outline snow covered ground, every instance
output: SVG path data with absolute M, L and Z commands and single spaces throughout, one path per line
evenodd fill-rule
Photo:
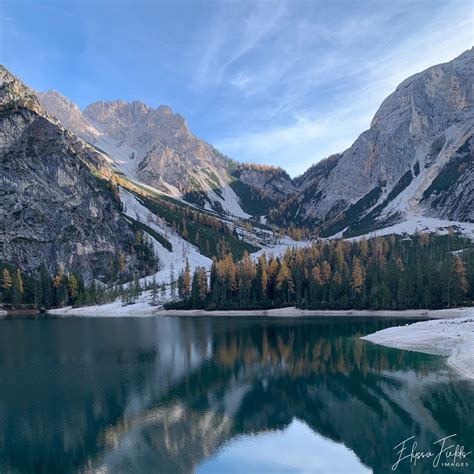
M 123 306 L 120 299 L 114 302 L 100 305 L 76 308 L 70 307 L 61 308 L 47 311 L 49 314 L 79 316 L 146 316 L 155 315 L 184 317 L 193 316 L 204 316 L 219 317 L 233 316 L 246 317 L 253 316 L 276 317 L 344 317 L 351 316 L 366 317 L 412 318 L 432 318 L 437 319 L 462 317 L 474 310 L 470 308 L 462 308 L 443 310 L 408 310 L 404 311 L 366 310 L 305 310 L 292 307 L 263 310 L 219 310 L 215 311 L 195 310 L 163 310 L 163 303 L 170 301 L 169 293 L 164 297 L 158 295 L 156 307 L 151 305 L 152 299 L 151 292 L 147 291 L 142 294 L 134 304 Z
M 77 316 L 151 316 L 162 310 L 162 305 L 171 300 L 170 287 L 172 265 L 175 280 L 184 268 L 187 259 L 192 272 L 198 265 L 210 269 L 212 260 L 200 253 L 197 247 L 182 238 L 169 226 L 161 219 L 151 214 L 149 210 L 141 204 L 138 197 L 120 187 L 120 197 L 124 206 L 124 211 L 127 216 L 140 221 L 164 237 L 171 243 L 173 250 L 169 251 L 150 235 L 150 239 L 153 243 L 155 251 L 159 259 L 159 269 L 155 274 L 141 278 L 140 283 L 143 288 L 152 282 L 154 276 L 157 284 L 166 283 L 166 292 L 163 296 L 159 290 L 155 300 L 157 306 L 152 305 L 152 296 L 150 291 L 144 291 L 134 304 L 123 306 L 120 298 L 111 303 L 77 308 L 67 307 L 48 311 L 51 314 Z
M 125 214 L 134 219 L 139 220 L 164 237 L 172 244 L 174 250 L 170 251 L 149 235 L 161 263 L 159 269 L 155 274 L 144 277 L 139 281 L 143 287 L 152 282 L 153 276 L 159 286 L 163 282 L 166 286 L 166 292 L 155 297 L 155 305 L 152 305 L 152 297 L 150 292 L 144 292 L 134 304 L 123 306 L 121 299 L 108 304 L 77 308 L 69 307 L 50 311 L 51 314 L 60 314 L 80 316 L 147 316 L 159 314 L 199 316 L 203 315 L 222 316 L 247 316 L 251 315 L 292 317 L 303 316 L 349 316 L 425 317 L 430 318 L 457 317 L 464 315 L 458 310 L 432 311 L 421 310 L 400 312 L 388 311 L 306 311 L 293 308 L 288 308 L 264 311 L 216 311 L 212 312 L 196 311 L 181 312 L 163 311 L 163 304 L 170 301 L 170 276 L 172 265 L 175 279 L 184 268 L 187 258 L 192 272 L 199 265 L 209 270 L 213 261 L 200 253 L 198 248 L 183 239 L 159 217 L 152 215 L 136 196 L 121 188 L 120 196 L 125 208 Z M 416 231 L 430 230 L 445 234 L 450 226 L 474 239 L 474 224 L 452 222 L 429 218 L 413 218 L 413 219 L 375 232 L 369 235 L 412 234 Z M 272 237 L 270 231 L 259 229 L 264 237 L 254 237 L 254 242 L 263 247 L 251 255 L 254 260 L 264 253 L 274 256 L 282 256 L 290 246 L 300 248 L 312 245 L 312 241 L 296 241 L 288 237 L 278 237 L 275 244 L 263 244 Z M 454 358 L 457 364 L 467 364 L 462 360 L 466 351 L 462 350 Z M 236 230 L 249 241 L 253 236 L 240 226 Z M 449 361 L 454 366 L 455 362 Z M 237 213 L 237 209 L 232 209 Z
M 306 310 L 292 307 L 264 310 L 218 310 L 214 311 L 198 310 L 163 310 L 158 313 L 167 316 L 240 316 L 244 317 L 253 316 L 282 317 L 345 317 L 349 316 L 364 317 L 376 317 L 405 318 L 409 319 L 418 318 L 422 319 L 427 318 L 453 318 L 459 316 L 457 310 L 411 310 L 401 311 L 379 310 Z
M 474 308 L 464 308 L 455 311 L 456 318 L 426 321 L 404 326 L 388 328 L 362 338 L 367 341 L 398 349 L 411 350 L 431 354 L 448 356 L 447 363 L 463 375 L 474 378 Z
M 240 200 L 236 194 L 231 187 L 226 183 L 221 189 L 222 199 L 214 193 L 213 193 L 216 197 L 221 203 L 224 210 L 228 213 L 238 218 L 242 218 L 246 219 L 252 217 L 243 210 L 240 204 Z
M 274 244 L 269 244 L 265 245 L 258 251 L 251 254 L 252 258 L 256 259 L 264 253 L 268 256 L 278 257 L 283 255 L 288 249 L 293 247 L 302 248 L 310 246 L 313 244 L 313 241 L 306 240 L 302 240 L 298 241 L 292 239 L 289 237 L 285 236 L 278 239 L 278 243 Z M 259 241 L 258 245 L 262 245 Z
M 152 316 L 164 308 L 161 306 L 151 306 L 152 298 L 151 292 L 147 291 L 142 294 L 134 304 L 123 306 L 121 299 L 118 299 L 114 302 L 101 305 L 88 306 L 75 308 L 71 306 L 50 310 L 48 310 L 48 314 L 68 316 L 101 317 L 122 317 L 126 316 L 141 317 Z M 165 299 L 169 299 L 167 296 Z

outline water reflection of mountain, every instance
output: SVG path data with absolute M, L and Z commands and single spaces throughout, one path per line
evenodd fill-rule
M 190 319 L 164 319 L 106 321 L 88 320 L 11 323 L 16 345 L 1 331 L 0 373 L 2 388 L 0 411 L 3 436 L 1 440 L 0 471 L 61 472 L 105 466 L 114 472 L 189 472 L 225 443 L 239 435 L 284 428 L 296 417 L 317 432 L 352 449 L 363 463 L 379 472 L 388 472 L 394 460 L 393 446 L 414 433 L 421 442 L 429 443 L 454 432 L 466 444 L 474 439 L 474 429 L 469 422 L 474 413 L 474 401 L 468 384 L 452 378 L 447 371 L 438 372 L 439 358 L 373 346 L 351 336 L 368 333 L 387 325 L 387 321 L 261 321 Z M 25 388 L 17 399 L 20 385 Z

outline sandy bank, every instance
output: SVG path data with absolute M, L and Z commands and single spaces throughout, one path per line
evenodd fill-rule
M 448 356 L 447 363 L 465 376 L 474 378 L 474 308 L 468 308 L 461 311 L 464 317 L 453 319 L 430 320 L 408 325 L 388 328 L 362 338 L 367 341 L 399 349 L 416 351 L 431 354 Z

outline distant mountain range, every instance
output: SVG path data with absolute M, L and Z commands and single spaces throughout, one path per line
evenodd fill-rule
M 94 102 L 84 110 L 56 91 L 41 93 L 32 91 L 2 66 L 0 70 L 0 147 L 2 166 L 0 173 L 0 261 L 13 262 L 26 270 L 36 269 L 44 262 L 52 272 L 59 262 L 84 273 L 106 275 L 117 253 L 123 253 L 131 270 L 136 264 L 136 256 L 132 250 L 134 227 L 121 211 L 114 182 L 121 177 L 142 188 L 236 224 L 238 219 L 251 219 L 256 225 L 303 226 L 322 236 L 356 236 L 422 216 L 462 222 L 474 222 L 474 47 L 448 63 L 432 67 L 405 80 L 382 104 L 373 119 L 370 129 L 361 134 L 349 149 L 316 164 L 294 180 L 281 168 L 236 162 L 192 134 L 183 117 L 163 105 L 155 109 L 139 101 Z M 248 230 L 240 238 L 256 242 Z
M 238 194 L 240 207 L 249 214 L 267 214 L 274 205 L 281 208 L 272 214 L 275 221 L 305 225 L 322 225 L 324 233 L 329 235 L 341 230 L 349 234 L 364 232 L 417 214 L 462 221 L 474 221 L 473 167 L 474 93 L 474 48 L 448 63 L 432 67 L 405 80 L 382 104 L 372 121 L 371 128 L 362 134 L 349 149 L 313 166 L 301 176 L 293 180 L 281 170 L 253 165 L 241 166 L 227 159 L 209 145 L 195 137 L 189 130 L 184 119 L 164 105 L 153 109 L 140 102 L 97 102 L 87 107 L 82 114 L 77 106 L 54 91 L 38 95 L 43 107 L 79 136 L 105 150 L 127 171 L 135 174 L 136 178 L 165 192 L 190 193 L 203 191 L 208 194 L 201 203 L 236 212 L 235 197 L 228 187 Z

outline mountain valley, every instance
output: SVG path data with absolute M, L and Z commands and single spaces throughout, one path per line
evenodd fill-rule
M 450 228 L 473 237 L 474 227 L 474 48 L 448 63 L 438 65 L 405 80 L 381 105 L 370 126 L 349 149 L 316 163 L 302 175 L 292 179 L 282 168 L 234 161 L 191 133 L 185 119 L 165 104 L 155 109 L 139 101 L 98 101 L 83 109 L 57 91 L 35 92 L 2 67 L 0 88 L 2 170 L 1 174 L 2 222 L 0 261 L 29 273 L 75 272 L 87 281 L 115 285 L 135 277 L 148 286 L 152 275 L 168 285 L 184 269 L 209 268 L 213 257 L 223 259 L 229 253 L 239 260 L 247 253 L 258 259 L 263 252 L 280 256 L 290 248 L 310 245 L 315 238 L 346 238 L 421 231 L 447 232 Z

